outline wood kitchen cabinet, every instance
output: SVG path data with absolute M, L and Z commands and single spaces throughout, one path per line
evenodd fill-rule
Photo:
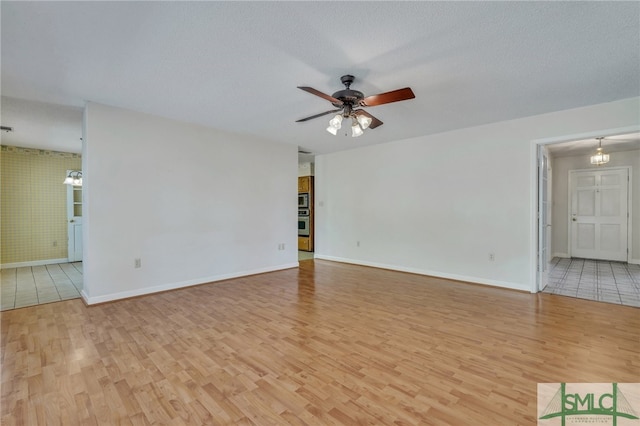
M 312 177 L 310 176 L 306 176 L 302 177 L 298 177 L 298 193 L 303 192 L 307 193 L 311 191 L 312 185 Z
M 310 237 L 300 237 L 299 235 L 298 240 L 298 250 L 305 251 L 312 251 L 313 249 L 312 245 L 312 241 Z

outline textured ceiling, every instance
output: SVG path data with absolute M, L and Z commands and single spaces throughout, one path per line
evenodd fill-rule
M 621 99 L 640 95 L 640 2 L 31 2 L 1 2 L 2 96 L 79 107 L 88 100 L 293 144 L 315 153 L 323 153 Z M 294 120 L 331 109 L 329 102 L 295 88 L 305 84 L 330 95 L 343 88 L 338 77 L 348 73 L 357 76 L 352 88 L 369 95 L 410 86 L 417 99 L 367 109 L 385 124 L 359 138 L 329 135 L 325 130 L 329 116 L 298 124 Z M 9 99 L 3 99 L 3 125 L 14 125 L 13 141 L 21 141 L 22 127 L 5 121 L 4 108 L 16 112 Z M 70 136 L 68 143 L 79 151 L 78 139 Z

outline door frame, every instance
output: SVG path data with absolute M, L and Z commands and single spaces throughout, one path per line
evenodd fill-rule
M 627 184 L 627 229 L 626 260 L 627 264 L 631 260 L 632 234 L 632 202 L 631 198 L 632 192 L 632 168 L 629 166 L 613 166 L 602 168 L 598 167 L 597 169 L 577 169 L 569 170 L 568 181 L 568 205 L 571 210 L 573 201 L 571 188 L 572 180 L 572 172 L 587 172 L 609 170 L 626 170 L 628 179 Z M 567 229 L 568 239 L 567 252 L 570 257 L 572 256 L 572 225 L 570 217 L 567 217 L 568 225 Z
M 538 275 L 537 288 L 542 292 L 548 283 L 548 269 L 551 251 L 551 217 L 552 191 L 552 174 L 550 164 L 550 156 L 548 150 L 547 145 L 538 145 L 537 153 L 538 157 L 537 170 L 538 189 L 537 198 L 539 204 L 541 200 L 546 203 L 546 208 L 540 204 L 537 216 L 538 237 L 537 254 L 538 263 L 537 261 Z M 546 190 L 542 185 L 546 185 Z
M 606 135 L 616 135 L 620 134 L 640 132 L 640 125 L 635 125 L 626 127 L 603 129 L 581 133 L 564 135 L 531 140 L 530 147 L 530 248 L 530 277 L 531 293 L 536 293 L 541 291 L 540 286 L 541 279 L 539 270 L 538 257 L 538 238 L 540 231 L 538 223 L 538 217 L 541 207 L 538 202 L 539 187 L 538 178 L 538 165 L 540 164 L 539 151 L 539 146 L 544 145 L 551 145 L 566 142 L 587 139 L 592 139 Z M 631 216 L 631 211 L 629 207 L 629 213 Z

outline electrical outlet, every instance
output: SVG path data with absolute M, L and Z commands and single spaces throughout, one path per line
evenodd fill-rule
M 493 253 L 489 253 L 488 257 L 489 259 L 489 261 L 495 261 L 495 254 Z
M 357 241 L 356 244 L 357 247 L 360 247 L 360 241 Z
M 140 258 L 136 258 L 134 261 L 134 267 L 137 268 L 141 268 L 141 260 Z
M 285 250 L 285 243 L 279 243 L 278 246 L 278 250 L 283 251 L 281 250 Z

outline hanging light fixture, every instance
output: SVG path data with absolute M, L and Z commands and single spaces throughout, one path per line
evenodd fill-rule
M 326 130 L 335 136 L 336 134 L 337 136 L 337 132 L 341 127 L 341 125 L 343 118 L 341 114 L 337 114 L 336 116 L 329 121 L 329 126 Z
M 75 171 L 71 170 L 69 171 L 68 171 L 67 175 L 63 183 L 66 184 L 76 186 L 82 186 L 82 171 Z
M 595 154 L 590 157 L 590 163 L 593 165 L 601 165 L 609 162 L 610 157 L 608 154 L 604 154 L 602 150 L 601 144 L 603 137 L 599 137 L 601 138 L 595 138 L 599 141 L 599 145 Z

